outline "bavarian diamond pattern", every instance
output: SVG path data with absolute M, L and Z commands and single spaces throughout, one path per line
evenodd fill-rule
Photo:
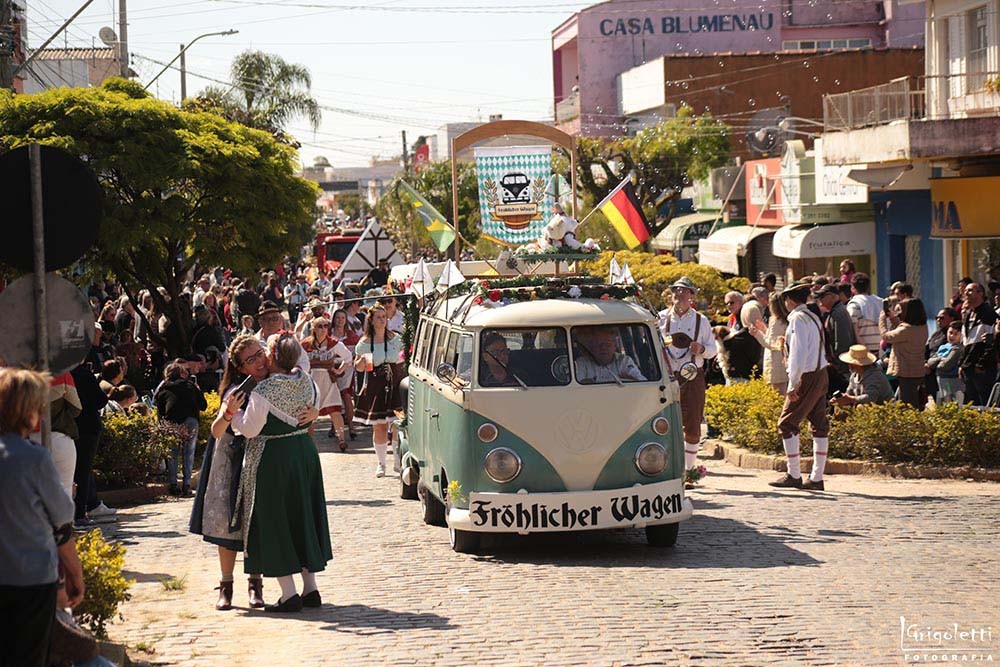
M 518 230 L 508 228 L 502 221 L 494 219 L 491 215 L 484 183 L 491 179 L 497 184 L 498 190 L 501 179 L 508 173 L 521 173 L 528 177 L 532 190 L 535 179 L 541 179 L 547 184 L 551 174 L 551 148 L 547 146 L 532 146 L 528 147 L 484 147 L 475 149 L 475 156 L 483 233 L 496 240 L 509 245 L 522 245 L 536 240 L 541 236 L 545 226 L 552 214 L 551 196 L 544 196 L 542 202 L 542 219 L 533 221 L 528 227 Z

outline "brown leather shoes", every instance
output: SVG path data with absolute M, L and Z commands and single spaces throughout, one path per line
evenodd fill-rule
M 801 489 L 803 486 L 802 477 L 793 477 L 787 473 L 781 478 L 769 483 L 769 486 L 781 488 L 794 488 Z
M 264 602 L 263 595 L 263 582 L 262 577 L 248 577 L 248 583 L 249 605 L 252 608 L 264 608 L 266 603 Z
M 228 581 L 220 581 L 220 585 L 215 589 L 219 591 L 219 596 L 215 606 L 216 609 L 221 611 L 225 610 L 229 610 L 232 608 L 233 586 L 233 580 Z

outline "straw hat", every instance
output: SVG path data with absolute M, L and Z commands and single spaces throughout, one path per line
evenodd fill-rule
M 868 352 L 867 348 L 863 345 L 852 345 L 846 353 L 839 355 L 839 360 L 847 364 L 865 366 L 874 364 L 877 360 L 875 356 Z

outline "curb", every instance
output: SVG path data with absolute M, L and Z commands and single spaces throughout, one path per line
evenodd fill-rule
M 158 483 L 148 483 L 142 486 L 120 489 L 97 491 L 98 498 L 107 504 L 116 506 L 135 505 L 151 503 L 158 498 L 169 494 L 169 484 L 157 482 Z M 192 489 L 197 488 L 201 470 L 193 472 L 191 481 Z
M 959 479 L 979 481 L 1000 481 L 1000 469 L 990 469 L 967 467 L 941 467 L 910 464 L 894 464 L 865 461 L 829 458 L 826 465 L 825 474 L 840 475 L 873 475 L 904 479 Z M 704 442 L 713 458 L 722 459 L 735 466 L 747 469 L 770 470 L 781 472 L 786 472 L 786 460 L 784 456 L 765 454 L 748 450 L 722 440 L 708 439 Z M 803 470 L 811 466 L 812 458 L 803 455 L 801 459 Z

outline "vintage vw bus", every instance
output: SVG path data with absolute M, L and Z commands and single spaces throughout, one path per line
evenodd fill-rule
M 633 302 L 609 298 L 601 286 L 564 285 L 566 292 L 552 299 L 553 290 L 497 287 L 492 280 L 488 297 L 468 295 L 438 300 L 424 309 L 415 328 L 407 381 L 405 426 L 401 427 L 398 457 L 402 498 L 420 498 L 425 522 L 448 527 L 453 548 L 463 553 L 478 550 L 482 532 L 526 533 L 644 527 L 650 545 L 673 546 L 679 522 L 692 516 L 691 501 L 684 496 L 683 448 L 677 384 L 668 374 L 654 314 Z

